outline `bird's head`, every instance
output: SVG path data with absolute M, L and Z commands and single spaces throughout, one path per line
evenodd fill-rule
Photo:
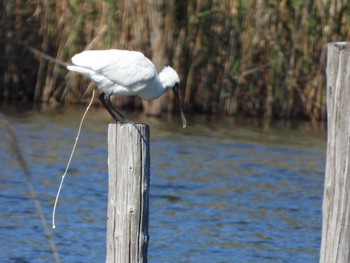
M 173 68 L 169 66 L 165 66 L 161 72 L 159 74 L 159 78 L 163 86 L 166 90 L 169 89 L 173 89 L 176 84 L 178 85 L 180 81 L 177 73 Z

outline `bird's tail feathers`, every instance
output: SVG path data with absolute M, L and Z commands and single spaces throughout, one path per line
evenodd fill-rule
M 90 69 L 82 67 L 70 65 L 71 66 L 67 66 L 67 69 L 71 71 L 76 72 L 82 75 L 89 77 L 95 73 Z

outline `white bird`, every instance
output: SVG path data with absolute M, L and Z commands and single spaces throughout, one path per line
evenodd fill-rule
M 79 73 L 91 79 L 102 92 L 99 98 L 103 105 L 117 123 L 119 120 L 116 114 L 121 118 L 121 121 L 126 122 L 128 121 L 124 115 L 110 102 L 110 95 L 122 95 L 127 96 L 136 95 L 145 100 L 152 100 L 159 97 L 168 90 L 173 89 L 176 99 L 179 105 L 182 122 L 185 129 L 186 121 L 183 111 L 181 102 L 178 95 L 179 77 L 175 70 L 171 67 L 167 66 L 158 74 L 154 64 L 140 52 L 134 51 L 112 49 L 110 50 L 96 50 L 84 51 L 71 57 L 73 65 L 66 66 L 69 70 Z

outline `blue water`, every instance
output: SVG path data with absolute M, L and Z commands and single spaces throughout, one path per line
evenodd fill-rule
M 326 132 L 305 124 L 295 124 L 291 129 L 282 124 L 274 124 L 268 128 L 252 123 L 243 123 L 233 120 L 216 120 L 204 117 L 189 117 L 189 127 L 183 130 L 177 115 L 170 119 L 156 119 L 136 116 L 149 124 L 151 131 L 151 180 L 149 228 L 150 240 L 148 254 L 149 262 L 318 262 L 321 236 L 321 214 L 325 160 Z M 52 234 L 62 262 L 104 262 L 106 253 L 107 173 L 107 126 L 110 119 L 102 110 L 92 109 L 87 118 L 68 174 L 64 183 L 56 214 L 56 228 Z M 75 108 L 58 111 L 28 111 L 2 110 L 18 136 L 20 148 L 28 165 L 32 180 L 49 224 L 51 226 L 53 202 L 75 138 L 79 122 L 84 109 Z M 0 143 L 0 200 L 1 204 L 0 219 L 0 262 L 55 262 L 22 170 L 14 155 L 7 135 L 3 135 L 6 139 Z M 3 127 L 1 133 L 6 134 Z

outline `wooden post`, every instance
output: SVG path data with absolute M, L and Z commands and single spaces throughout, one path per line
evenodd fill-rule
M 329 43 L 327 49 L 327 98 L 328 132 L 327 153 L 323 208 L 323 216 L 322 239 L 320 259 L 320 263 L 341 262 L 350 262 L 350 43 L 339 42 L 335 43 Z
M 144 124 L 130 124 L 132 123 L 118 124 L 110 124 L 108 128 L 108 161 L 109 169 L 108 202 L 107 237 L 107 252 L 106 263 L 147 262 L 148 234 L 149 202 L 150 155 L 149 152 L 149 127 Z

